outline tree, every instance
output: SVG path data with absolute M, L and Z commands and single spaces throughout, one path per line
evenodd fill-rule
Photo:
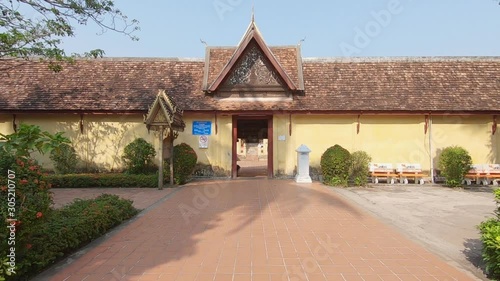
M 36 152 L 43 154 L 47 153 L 65 143 L 70 143 L 69 139 L 63 136 L 64 132 L 59 132 L 53 135 L 48 132 L 41 130 L 39 126 L 21 123 L 16 132 L 9 135 L 0 134 L 0 150 L 3 150 L 9 154 L 21 158 L 27 159 L 31 157 L 31 153 Z
M 139 30 L 137 19 L 129 20 L 119 9 L 115 8 L 113 1 L 109 0 L 0 0 L 0 58 L 7 57 L 27 58 L 35 56 L 53 60 L 61 60 L 69 58 L 60 47 L 62 38 L 74 36 L 75 26 L 80 25 L 86 25 L 93 22 L 99 26 L 101 34 L 109 30 L 129 36 L 133 40 L 139 40 L 132 32 Z M 102 57 L 104 50 L 96 49 L 82 55 L 89 57 Z

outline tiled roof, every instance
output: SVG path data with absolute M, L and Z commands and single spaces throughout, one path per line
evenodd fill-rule
M 397 59 L 386 58 L 366 59 L 306 59 L 302 60 L 305 89 L 304 95 L 295 95 L 292 101 L 266 102 L 261 100 L 253 102 L 224 101 L 216 99 L 203 93 L 204 60 L 129 58 L 78 60 L 73 64 L 65 64 L 61 73 L 53 73 L 44 62 L 4 59 L 0 60 L 0 112 L 39 111 L 49 111 L 146 112 L 160 89 L 164 89 L 184 111 L 217 110 L 221 111 L 254 110 L 331 111 L 337 112 L 358 111 L 392 111 L 411 112 L 434 111 L 489 111 L 500 112 L 500 58 L 419 58 Z M 280 56 L 280 51 L 272 50 L 287 71 L 294 66 Z M 290 71 L 291 79 L 298 79 L 291 75 L 300 71 Z

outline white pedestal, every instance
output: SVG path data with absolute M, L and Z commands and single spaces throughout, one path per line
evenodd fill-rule
M 309 174 L 309 154 L 311 151 L 307 146 L 303 145 L 302 145 L 296 150 L 297 154 L 297 167 L 298 173 L 295 178 L 296 183 L 312 183 L 312 180 Z

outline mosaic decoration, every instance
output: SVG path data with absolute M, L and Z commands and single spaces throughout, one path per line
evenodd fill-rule
M 276 72 L 269 67 L 261 51 L 256 46 L 252 46 L 246 53 L 236 67 L 234 71 L 230 75 L 226 83 L 227 85 L 232 86 L 246 84 L 268 86 L 282 86 Z

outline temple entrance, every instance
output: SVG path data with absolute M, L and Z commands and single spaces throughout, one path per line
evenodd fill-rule
M 272 162 L 272 116 L 233 116 L 233 167 L 232 178 L 243 177 L 273 177 Z

